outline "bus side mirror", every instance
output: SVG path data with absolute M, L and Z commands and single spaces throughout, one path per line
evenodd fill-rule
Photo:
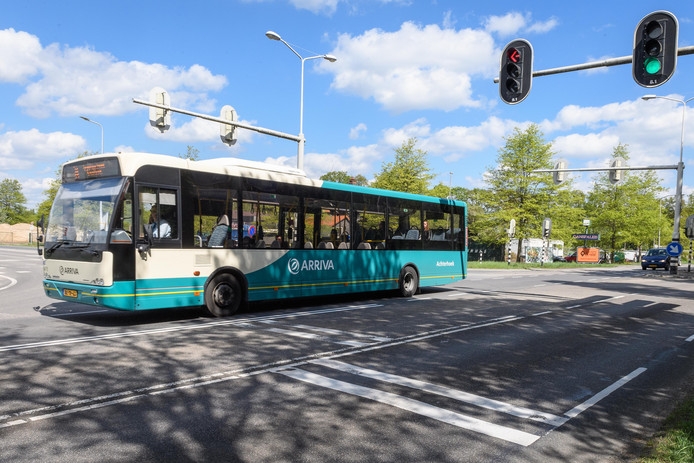
M 40 243 L 42 243 L 44 239 L 43 233 L 45 232 L 44 229 L 45 217 L 42 215 L 40 219 L 37 222 L 37 251 L 39 256 L 43 256 L 43 251 L 40 247 Z M 41 231 L 39 233 L 39 229 L 40 227 Z

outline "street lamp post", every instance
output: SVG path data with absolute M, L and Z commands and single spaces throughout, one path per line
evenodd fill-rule
M 104 130 L 102 124 L 99 123 L 84 116 L 80 116 L 80 118 L 88 122 L 98 125 L 101 129 L 101 154 L 105 153 L 104 152 Z
M 694 96 L 686 100 L 673 98 L 665 96 L 646 95 L 641 98 L 647 101 L 653 99 L 663 99 L 682 104 L 683 109 L 682 114 L 679 162 L 677 166 L 677 180 L 675 198 L 674 225 L 672 239 L 673 242 L 679 242 L 680 238 L 681 205 L 682 201 L 683 168 L 684 170 L 683 157 L 684 136 L 685 120 L 687 103 L 694 100 Z M 677 274 L 679 263 L 679 255 L 675 260 L 675 266 L 671 261 L 670 270 L 670 274 Z
M 303 132 L 303 118 L 304 96 L 304 73 L 305 61 L 315 59 L 319 59 L 321 58 L 334 63 L 337 59 L 335 56 L 327 54 L 306 57 L 302 57 L 289 43 L 282 39 L 280 35 L 272 31 L 268 31 L 265 35 L 270 39 L 282 42 L 285 45 L 301 60 L 300 100 L 300 110 L 299 133 L 298 149 L 297 154 L 297 168 L 303 171 L 303 163 L 305 139 Z

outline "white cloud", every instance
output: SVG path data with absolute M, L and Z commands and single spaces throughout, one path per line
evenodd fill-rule
M 499 51 L 495 47 L 493 38 L 485 31 L 469 29 L 443 29 L 437 25 L 418 26 L 411 22 L 406 22 L 396 32 L 388 32 L 378 29 L 371 29 L 358 36 L 343 34 L 339 36 L 337 45 L 331 53 L 338 57 L 338 61 L 328 65 L 321 63 L 317 68 L 323 72 L 334 74 L 332 88 L 367 99 L 372 98 L 389 111 L 400 112 L 416 109 L 438 109 L 449 111 L 462 107 L 481 107 L 483 102 L 473 96 L 471 81 L 473 77 L 490 78 L 497 72 Z
M 55 165 L 55 162 L 74 157 L 75 153 L 82 152 L 86 149 L 86 142 L 82 137 L 72 134 L 63 132 L 41 133 L 36 128 L 24 131 L 0 133 L 0 168 L 6 170 L 27 170 L 33 168 L 37 163 Z
M 7 29 L 0 32 L 0 80 L 12 82 L 31 81 L 16 102 L 32 117 L 45 118 L 55 114 L 62 116 L 73 116 L 82 114 L 99 115 L 117 115 L 135 111 L 137 107 L 132 102 L 133 97 L 147 99 L 149 91 L 153 86 L 160 86 L 184 98 L 176 103 L 203 110 L 212 106 L 206 92 L 221 90 L 227 83 L 226 77 L 212 74 L 209 70 L 197 64 L 186 68 L 172 68 L 159 64 L 152 64 L 135 61 L 120 61 L 109 53 L 99 52 L 86 47 L 64 47 L 54 44 L 42 48 L 38 38 L 27 33 Z
M 361 135 L 367 131 L 367 125 L 363 123 L 359 123 L 358 125 L 350 129 L 349 136 L 350 139 L 358 139 Z
M 40 57 L 42 49 L 39 41 L 37 37 L 22 31 L 18 32 L 11 28 L 10 29 L 0 30 L 0 81 L 20 83 L 36 73 L 41 61 Z
M 336 11 L 339 0 L 289 0 L 294 7 L 298 9 L 304 9 L 317 14 L 325 14 L 329 16 L 333 14 Z
M 532 22 L 532 18 L 530 14 L 524 15 L 518 12 L 510 12 L 502 16 L 489 16 L 484 23 L 485 30 L 491 33 L 497 34 L 501 37 L 508 37 L 516 34 L 522 30 L 526 33 L 545 33 L 555 28 L 559 23 L 556 18 L 551 18 L 545 21 L 540 21 Z

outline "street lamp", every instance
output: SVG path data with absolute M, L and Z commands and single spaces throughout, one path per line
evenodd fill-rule
M 319 59 L 321 58 L 334 63 L 337 59 L 335 56 L 327 54 L 307 57 L 303 57 L 288 43 L 280 37 L 281 36 L 273 31 L 267 31 L 265 35 L 271 40 L 280 41 L 290 49 L 301 61 L 300 101 L 300 114 L 299 137 L 297 157 L 297 168 L 303 171 L 303 163 L 305 139 L 303 132 L 303 116 L 304 94 L 304 69 L 305 61 L 315 59 Z
M 641 98 L 646 101 L 654 99 L 663 99 L 682 104 L 683 110 L 682 115 L 679 162 L 677 166 L 677 180 L 675 198 L 674 225 L 672 238 L 673 242 L 679 242 L 680 238 L 680 228 L 681 212 L 682 194 L 683 172 L 684 167 L 683 160 L 684 133 L 685 123 L 685 119 L 687 103 L 694 100 L 694 96 L 686 100 L 673 98 L 665 96 L 650 95 L 646 95 Z M 677 268 L 679 264 L 679 256 L 675 261 L 675 265 L 670 264 L 670 274 L 677 274 Z
M 104 130 L 102 124 L 99 123 L 84 116 L 80 116 L 80 118 L 88 122 L 98 125 L 101 129 L 101 154 L 105 153 L 104 152 Z

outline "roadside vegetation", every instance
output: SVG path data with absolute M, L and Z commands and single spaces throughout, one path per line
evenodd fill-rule
M 637 463 L 689 463 L 694 462 L 694 397 L 690 397 L 677 407 L 666 420 L 661 429 L 647 444 L 645 454 Z

